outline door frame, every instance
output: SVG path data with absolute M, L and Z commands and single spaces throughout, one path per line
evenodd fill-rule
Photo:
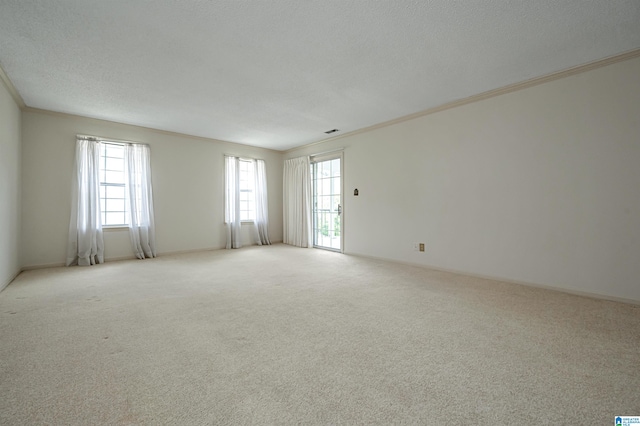
M 337 252 L 344 253 L 344 241 L 345 219 L 345 205 L 344 182 L 344 150 L 342 149 L 326 152 L 309 156 L 311 168 L 315 163 L 337 159 L 340 159 L 340 204 L 341 208 L 340 219 L 340 250 L 322 246 L 317 246 L 315 242 L 316 237 L 315 234 L 315 209 L 312 205 L 312 227 L 314 235 L 313 236 L 313 248 L 315 248 Z M 312 174 L 312 203 L 315 196 L 315 185 L 313 181 L 315 180 L 315 174 Z

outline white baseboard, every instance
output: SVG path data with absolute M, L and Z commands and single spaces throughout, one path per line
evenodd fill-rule
M 596 299 L 605 300 L 635 305 L 640 305 L 640 300 L 629 299 L 595 293 L 588 292 L 534 283 L 515 280 L 497 276 L 485 275 L 464 271 L 439 267 L 436 266 L 379 257 L 355 253 L 346 252 L 343 254 L 359 257 L 412 266 L 471 277 L 496 281 L 511 284 L 544 289 L 569 294 Z
M 223 247 L 212 247 L 208 248 L 206 248 L 190 249 L 186 250 L 170 251 L 156 253 L 158 257 L 165 256 L 178 255 L 194 253 L 221 250 L 225 248 Z
M 640 305 L 640 301 L 638 300 L 617 297 L 600 294 L 540 284 L 509 279 L 502 277 L 473 273 L 466 271 L 444 268 L 435 266 L 380 257 L 367 255 L 359 253 L 346 252 L 343 254 L 347 255 L 400 264 L 428 269 L 472 277 L 502 282 L 512 284 L 538 288 L 591 298 L 612 301 L 636 305 Z M 9 280 L 0 287 L 0 292 L 8 285 L 23 271 L 65 266 L 65 263 L 50 263 L 52 264 L 30 265 L 25 266 Z M 186 250 L 170 251 L 158 253 L 158 257 L 221 250 L 225 249 L 220 247 L 212 247 L 210 248 L 203 248 Z M 106 258 L 105 261 L 114 262 L 112 261 L 135 260 L 136 256 L 130 256 Z M 282 244 L 281 240 L 277 241 L 273 241 L 272 244 Z
M 220 250 L 225 249 L 225 247 L 207 247 L 203 248 L 191 249 L 184 250 L 168 251 L 158 252 L 156 256 L 166 256 L 177 255 L 201 252 Z M 20 272 L 24 271 L 42 269 L 65 266 L 64 261 L 59 263 L 52 263 L 42 264 L 26 265 L 21 268 Z M 126 256 L 109 257 L 105 257 L 105 262 L 121 261 L 126 260 L 133 260 L 137 259 L 134 254 L 131 254 Z M 277 244 L 282 243 L 282 240 L 272 241 L 272 244 Z M 5 287 L 9 284 L 6 282 Z M 251 245 L 247 245 L 244 247 L 248 247 Z M 253 245 L 257 246 L 257 244 L 251 244 Z
M 33 265 L 26 265 L 21 268 L 21 271 L 25 271 L 43 269 L 50 268 L 66 266 L 64 262 L 60 263 L 39 264 Z
M 0 292 L 4 290 L 18 275 L 22 272 L 20 269 L 19 271 L 13 274 L 9 279 L 4 281 L 5 282 L 0 283 Z

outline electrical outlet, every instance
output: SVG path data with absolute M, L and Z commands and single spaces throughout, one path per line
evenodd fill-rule
M 423 243 L 419 243 L 419 250 L 420 252 L 424 252 L 425 250 L 425 244 Z

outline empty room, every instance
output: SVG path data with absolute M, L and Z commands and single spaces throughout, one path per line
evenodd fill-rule
M 321 1 L 186 1 L 2 0 L 0 10 L 0 425 L 408 424 L 441 425 L 640 424 L 640 4 L 637 0 Z

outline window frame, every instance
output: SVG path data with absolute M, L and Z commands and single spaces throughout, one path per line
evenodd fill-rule
M 240 177 L 239 182 L 239 192 L 241 196 L 240 201 L 240 209 L 239 211 L 241 223 L 254 223 L 256 214 L 255 189 L 255 160 L 253 159 L 238 157 L 239 163 L 239 173 Z M 243 201 L 245 201 L 254 208 L 251 209 L 242 209 Z M 242 165 L 243 163 L 247 164 L 248 168 L 245 173 L 246 178 L 243 180 L 243 172 Z M 248 200 L 242 200 L 242 193 L 249 194 L 250 199 Z M 243 212 L 250 212 L 249 218 L 243 218 Z M 242 182 L 248 183 L 249 188 L 245 187 L 243 190 Z
M 129 211 L 129 207 L 125 189 L 126 185 L 125 162 L 124 147 L 127 143 L 108 140 L 100 139 L 100 165 L 99 176 L 100 194 L 101 220 L 103 228 L 112 230 L 129 228 L 130 224 L 128 223 Z M 124 223 L 106 223 L 107 215 L 110 212 L 122 212 Z M 115 172 L 123 172 L 123 177 L 122 183 L 107 181 L 106 176 L 108 171 Z M 108 200 L 122 200 L 124 210 L 115 210 L 111 211 L 107 209 L 108 205 Z M 113 170 L 107 169 L 107 163 L 108 159 L 115 160 L 121 160 L 122 164 L 122 170 Z M 122 150 L 122 157 L 113 157 L 107 155 L 107 146 L 118 147 Z M 108 188 L 122 188 L 123 195 L 122 198 L 118 197 L 107 197 L 108 193 Z

